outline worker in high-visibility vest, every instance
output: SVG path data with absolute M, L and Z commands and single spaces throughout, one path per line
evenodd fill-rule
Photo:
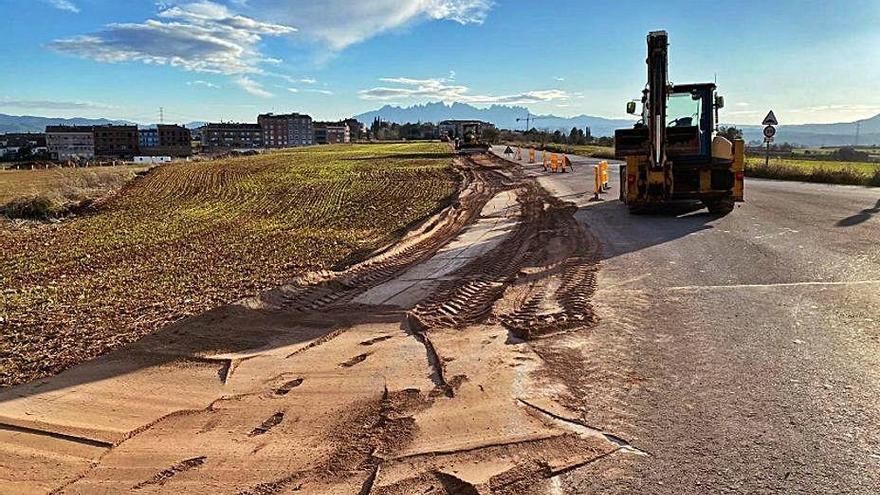
M 548 156 L 546 152 L 547 151 L 542 151 L 543 167 L 544 172 L 548 171 L 549 164 L 548 163 Z

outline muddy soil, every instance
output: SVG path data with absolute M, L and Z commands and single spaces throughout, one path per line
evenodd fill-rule
M 180 322 L 127 348 L 44 380 L 0 392 L 0 480 L 6 493 L 62 493 L 375 494 L 556 494 L 561 475 L 611 455 L 641 455 L 623 440 L 586 424 L 562 405 L 570 395 L 564 375 L 577 370 L 550 370 L 534 346 L 551 338 L 590 331 L 596 320 L 590 300 L 596 286 L 599 244 L 573 217 L 575 208 L 548 194 L 533 180 L 498 159 L 477 155 L 458 164 L 467 179 L 456 203 L 394 245 L 347 271 L 314 274 L 255 298 Z

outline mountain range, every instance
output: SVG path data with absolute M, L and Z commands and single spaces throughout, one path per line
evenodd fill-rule
M 44 132 L 47 125 L 79 125 L 86 126 L 109 125 L 129 125 L 133 123 L 122 120 L 97 119 L 79 118 L 52 118 L 32 116 L 17 116 L 0 114 L 0 133 L 9 133 Z
M 560 130 L 566 133 L 573 127 L 581 128 L 588 126 L 594 136 L 612 136 L 615 129 L 630 127 L 635 121 L 624 119 L 611 119 L 586 115 L 571 117 L 561 117 L 553 115 L 532 115 L 527 107 L 496 105 L 481 109 L 465 103 L 447 104 L 440 102 L 403 107 L 387 105 L 377 110 L 363 113 L 354 117 L 368 125 L 377 118 L 394 123 L 437 122 L 449 119 L 468 119 L 481 120 L 494 123 L 497 127 L 507 129 L 524 129 L 526 125 L 525 118 L 530 115 L 529 127 L 551 131 Z M 855 144 L 857 128 L 859 133 L 858 145 L 880 145 L 880 115 L 848 123 L 785 125 L 779 126 L 776 138 L 777 143 L 787 142 L 807 146 L 838 146 Z M 72 118 L 68 119 L 27 116 L 16 116 L 0 114 L 0 133 L 11 132 L 42 132 L 47 125 L 87 125 L 134 124 L 127 121 L 103 119 Z M 763 141 L 762 126 L 735 125 L 743 130 L 746 141 Z M 191 128 L 200 126 L 204 122 L 193 122 L 185 125 Z
M 460 103 L 445 104 L 441 102 L 437 102 L 405 107 L 387 105 L 377 110 L 354 116 L 360 121 L 369 125 L 377 117 L 385 121 L 398 123 L 417 122 L 437 122 L 448 119 L 479 120 L 493 123 L 497 127 L 505 129 L 515 129 L 522 130 L 526 128 L 526 117 L 530 116 L 529 127 L 549 131 L 561 130 L 567 133 L 574 127 L 582 128 L 588 126 L 594 136 L 612 136 L 614 129 L 628 127 L 633 124 L 634 120 L 611 119 L 586 115 L 580 115 L 573 117 L 560 117 L 552 115 L 532 115 L 527 107 L 495 105 L 485 108 L 478 108 L 468 104 Z
M 145 126 L 134 122 L 123 120 L 115 120 L 100 118 L 96 119 L 82 118 L 56 118 L 32 116 L 15 116 L 0 113 L 0 133 L 15 133 L 44 132 L 46 126 L 53 125 L 67 125 L 90 126 L 113 125 L 138 125 L 142 128 L 156 127 L 156 123 Z M 206 122 L 192 122 L 184 125 L 186 127 L 192 129 L 202 126 Z
M 789 143 L 807 146 L 847 146 L 856 144 L 863 145 L 880 145 L 880 114 L 873 117 L 846 123 L 821 124 L 783 125 L 779 126 L 775 139 L 776 143 Z M 735 125 L 742 130 L 745 138 L 748 142 L 763 141 L 763 126 L 749 126 Z

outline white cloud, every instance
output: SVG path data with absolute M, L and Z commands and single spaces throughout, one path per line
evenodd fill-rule
M 555 80 L 559 82 L 564 82 L 565 80 L 565 78 L 561 77 L 554 77 L 554 81 Z
M 337 51 L 382 33 L 427 20 L 447 20 L 463 24 L 482 24 L 493 6 L 492 0 L 324 0 L 319 2 L 312 0 L 250 0 L 240 4 L 243 11 L 258 17 L 301 26 L 301 32 L 308 39 L 319 42 Z
M 239 76 L 232 80 L 245 91 L 255 96 L 266 98 L 274 96 L 272 93 L 266 90 L 256 81 L 246 76 Z
M 264 22 L 232 13 L 227 7 L 207 0 L 160 9 L 158 16 L 161 20 L 151 19 L 141 23 L 115 23 L 96 33 L 57 40 L 48 46 L 57 51 L 99 61 L 112 63 L 138 61 L 149 64 L 168 65 L 191 71 L 232 75 L 262 73 L 261 64 L 280 62 L 259 53 L 258 45 L 264 36 L 278 36 L 293 33 L 296 29 L 286 25 Z
M 880 105 L 852 104 L 833 104 L 831 105 L 822 105 L 788 110 L 789 113 L 815 114 L 820 113 L 845 112 L 876 112 L 880 111 Z
M 571 95 L 565 91 L 556 89 L 527 91 L 522 93 L 509 95 L 480 95 L 470 94 L 470 88 L 442 78 L 434 79 L 417 79 L 401 77 L 379 79 L 385 83 L 393 84 L 396 86 L 381 86 L 359 91 L 361 99 L 384 101 L 407 100 L 439 100 L 447 102 L 457 102 L 477 104 L 526 104 L 556 101 L 564 101 L 570 99 Z
M 44 0 L 49 4 L 54 7 L 58 9 L 74 13 L 79 13 L 80 11 L 79 7 L 70 0 Z
M 316 84 L 318 81 L 316 79 L 310 78 L 302 78 L 297 81 L 304 84 Z
M 0 98 L 0 107 L 24 109 L 59 110 L 104 110 L 113 108 L 113 107 L 99 103 L 78 101 L 74 102 L 68 101 L 39 100 L 25 100 L 6 98 Z
M 286 89 L 292 93 L 299 93 L 299 90 L 296 88 L 291 87 Z
M 192 86 L 201 86 L 214 89 L 218 89 L 221 87 L 220 86 L 211 82 L 202 80 L 197 80 L 193 81 L 190 81 L 186 83 L 187 85 Z
M 335 94 L 333 92 L 329 90 L 313 89 L 306 89 L 302 91 L 319 94 L 326 95 L 331 95 Z

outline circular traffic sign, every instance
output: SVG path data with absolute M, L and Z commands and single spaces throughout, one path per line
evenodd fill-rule
M 771 125 L 767 125 L 763 130 L 763 134 L 767 139 L 772 138 L 775 136 L 776 132 L 776 128 Z

